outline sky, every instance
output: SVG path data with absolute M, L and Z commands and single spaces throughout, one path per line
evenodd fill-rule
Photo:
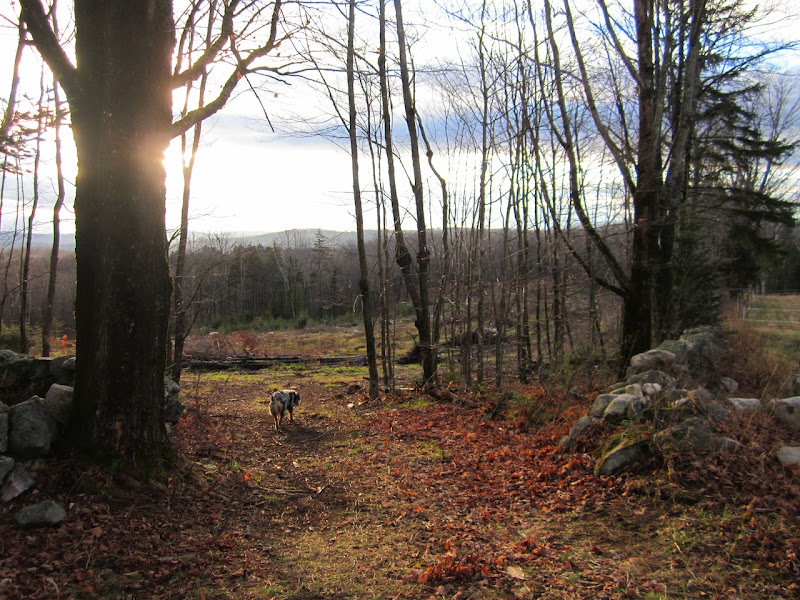
M 269 232 L 296 229 L 322 229 L 349 231 L 355 228 L 352 204 L 352 180 L 349 153 L 332 142 L 319 138 L 290 139 L 261 129 L 251 116 L 222 113 L 206 124 L 191 183 L 190 230 L 207 233 L 230 232 Z M 167 188 L 167 228 L 172 229 L 179 225 L 183 185 L 179 143 L 175 140 L 164 159 L 168 169 Z
M 263 119 L 263 111 L 250 92 L 241 93 L 222 111 L 206 122 L 192 182 L 190 229 L 199 233 L 257 233 L 299 229 L 319 229 L 349 231 L 355 230 L 349 149 L 322 137 L 288 135 L 279 115 L 290 112 L 321 115 L 331 110 L 327 99 L 312 94 L 298 81 L 290 85 L 274 84 L 261 100 L 279 132 L 272 132 Z M 443 24 L 414 28 L 412 19 L 410 34 L 425 32 L 415 46 L 415 56 L 452 56 L 456 51 L 457 30 Z M 179 225 L 182 187 L 179 145 L 176 140 L 165 156 L 167 171 L 167 230 L 174 230 Z M 0 98 L 6 96 L 10 78 L 10 64 L 16 42 L 16 30 L 0 20 Z M 362 156 L 362 187 L 365 193 L 365 227 L 374 229 L 376 221 L 369 184 L 371 180 L 366 158 Z M 43 233 L 50 230 L 48 200 L 52 203 L 52 184 L 46 184 L 43 195 L 42 222 L 36 230 Z M 74 149 L 67 148 L 67 176 L 74 181 L 75 166 Z M 26 71 L 34 74 L 34 83 L 39 79 L 37 61 L 29 56 Z M 69 211 L 64 210 L 62 229 L 68 232 L 75 230 Z M 45 150 L 42 169 L 54 172 L 52 153 Z M 6 200 L 2 228 L 9 227 L 11 204 Z M 9 15 L 9 9 L 0 9 L 0 17 Z M 791 21 L 787 19 L 780 23 L 786 28 Z M 439 193 L 431 188 L 432 198 Z M 30 185 L 30 173 L 24 176 Z M 399 119 L 396 126 L 405 127 Z
M 190 229 L 197 233 L 260 233 L 298 229 L 355 230 L 350 156 L 346 140 L 332 141 L 321 136 L 291 135 L 280 115 L 312 114 L 318 117 L 331 111 L 329 99 L 311 93 L 299 80 L 289 80 L 289 84 L 273 83 L 260 99 L 277 131 L 271 131 L 264 118 L 264 111 L 242 81 L 233 100 L 221 112 L 205 121 L 192 181 L 190 211 Z M 164 157 L 167 176 L 166 221 L 168 233 L 175 230 L 180 222 L 182 187 L 180 144 L 176 138 Z M 0 99 L 7 97 L 17 33 L 2 17 L 14 16 L 7 7 L 0 10 Z M 55 164 L 52 150 L 46 147 L 42 154 L 42 170 L 49 179 L 40 195 L 38 234 L 51 231 Z M 371 177 L 366 158 L 362 157 L 365 228 L 376 228 L 376 215 L 368 181 Z M 65 169 L 68 179 L 68 205 L 74 196 L 74 179 L 77 168 L 74 147 L 69 138 L 64 145 Z M 26 56 L 24 71 L 35 86 L 39 82 L 39 63 L 32 50 Z M 6 191 L 2 229 L 12 227 L 16 196 Z M 74 217 L 68 208 L 62 211 L 62 233 L 74 232 Z M 443 36 L 434 29 L 420 48 Z M 25 186 L 31 188 L 31 173 L 25 173 Z

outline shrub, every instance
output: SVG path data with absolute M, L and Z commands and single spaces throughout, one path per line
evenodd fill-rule
M 20 331 L 18 326 L 10 326 L 3 324 L 0 333 L 0 347 L 18 350 L 20 343 Z

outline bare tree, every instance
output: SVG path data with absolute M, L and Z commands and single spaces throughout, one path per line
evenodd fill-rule
M 364 237 L 364 226 L 358 160 L 359 148 L 357 134 L 357 112 L 355 92 L 355 16 L 356 0 L 349 0 L 347 61 L 348 118 L 348 127 L 350 144 L 352 171 L 353 193 L 355 208 L 359 269 L 359 288 L 362 304 L 362 311 L 365 333 L 369 375 L 369 399 L 377 399 L 379 391 L 374 331 L 374 323 L 369 285 L 369 276 Z
M 60 215 L 66 199 L 66 189 L 63 165 L 62 142 L 62 125 L 66 115 L 66 111 L 62 104 L 58 83 L 54 78 L 53 88 L 55 111 L 54 119 L 56 180 L 57 188 L 56 200 L 53 209 L 53 238 L 51 248 L 47 292 L 43 314 L 42 331 L 42 354 L 45 358 L 50 355 L 50 341 L 53 325 L 60 247 L 61 227 Z M 54 33 L 58 36 L 59 32 L 57 18 L 57 12 L 55 4 L 51 13 Z
M 180 223 L 178 233 L 178 240 L 173 278 L 172 318 L 172 338 L 173 342 L 170 377 L 179 384 L 181 376 L 185 341 L 190 329 L 188 325 L 187 304 L 190 295 L 186 287 L 186 257 L 189 232 L 189 213 L 191 194 L 191 183 L 200 142 L 203 122 L 199 121 L 191 127 L 191 143 L 188 142 L 189 131 L 180 133 L 183 185 Z M 182 60 L 185 54 L 191 68 L 192 52 L 194 48 L 194 37 L 198 35 L 200 3 L 194 3 L 190 10 L 183 28 L 178 50 L 174 73 L 176 77 L 182 70 Z M 190 108 L 190 100 L 196 87 L 198 108 L 205 105 L 205 95 L 209 74 L 208 70 L 204 70 L 197 81 L 190 79 L 185 82 L 184 102 L 180 116 L 186 118 Z M 212 42 L 213 28 L 217 15 L 217 1 L 213 0 L 208 6 L 206 15 L 205 48 L 211 47 Z
M 27 233 L 24 250 L 21 257 L 20 282 L 19 322 L 20 338 L 20 352 L 27 353 L 30 345 L 27 333 L 29 302 L 30 266 L 34 226 L 40 198 L 40 186 L 41 182 L 40 173 L 42 141 L 47 119 L 47 89 L 45 83 L 45 70 L 43 64 L 40 71 L 39 90 L 39 96 L 37 104 L 36 121 L 36 130 L 33 173 L 33 195 L 28 216 Z

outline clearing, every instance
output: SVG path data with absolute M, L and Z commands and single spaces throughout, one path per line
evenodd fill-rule
M 723 462 L 692 479 L 660 471 L 609 478 L 595 477 L 588 447 L 565 453 L 556 444 L 578 415 L 586 413 L 592 399 L 571 394 L 556 398 L 535 385 L 522 389 L 529 405 L 499 409 L 490 399 L 477 397 L 452 403 L 434 403 L 412 390 L 379 402 L 366 401 L 363 367 L 323 367 L 305 364 L 253 372 L 187 373 L 182 383 L 188 411 L 172 432 L 179 459 L 163 485 L 144 486 L 131 479 L 57 460 L 40 463 L 36 492 L 0 506 L 0 593 L 3 598 L 407 599 L 420 598 L 791 598 L 800 595 L 797 470 L 785 472 L 779 482 L 768 469 L 753 490 L 742 488 L 736 466 Z M 50 497 L 68 508 L 68 518 L 56 529 L 22 531 L 13 522 L 19 507 Z M 274 431 L 267 403 L 271 390 L 292 385 L 301 392 L 302 401 L 284 432 Z M 560 402 L 558 416 L 543 410 Z

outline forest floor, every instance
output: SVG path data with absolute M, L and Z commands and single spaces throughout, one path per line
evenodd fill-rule
M 800 598 L 798 471 L 768 469 L 745 475 L 759 480 L 755 488 L 744 484 L 735 466 L 717 463 L 694 476 L 679 477 L 660 466 L 611 478 L 595 477 L 589 447 L 566 453 L 556 443 L 578 416 L 587 412 L 592 398 L 572 394 L 554 398 L 533 385 L 521 391 L 544 407 L 560 404 L 559 414 L 502 409 L 487 398 L 460 396 L 458 402 L 436 403 L 412 390 L 373 403 L 366 399 L 363 368 L 299 365 L 252 372 L 186 373 L 182 381 L 187 411 L 171 432 L 178 459 L 163 484 L 148 484 L 58 459 L 39 464 L 35 491 L 0 507 L 0 598 L 382 599 L 577 598 Z M 17 509 L 49 497 L 67 507 L 68 517 L 57 529 L 20 530 L 13 521 Z M 276 432 L 267 405 L 271 390 L 288 386 L 298 389 L 303 400 L 283 432 Z

